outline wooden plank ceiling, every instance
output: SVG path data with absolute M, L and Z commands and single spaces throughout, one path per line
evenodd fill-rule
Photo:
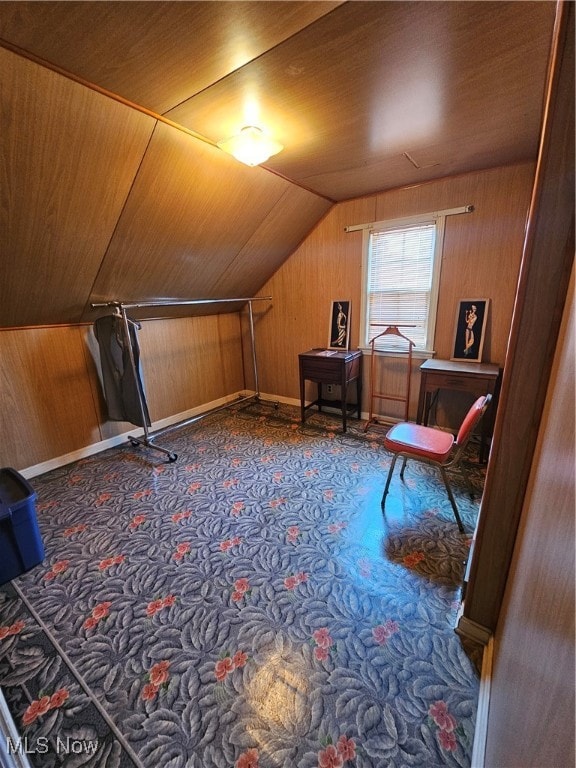
M 555 9 L 553 2 L 451 2 L 231 2 L 0 2 L 0 270 L 0 327 L 82 322 L 95 318 L 90 302 L 253 296 L 335 202 L 434 178 L 536 158 L 544 84 Z M 259 169 L 243 166 L 216 147 L 216 142 L 255 122 L 286 147 Z

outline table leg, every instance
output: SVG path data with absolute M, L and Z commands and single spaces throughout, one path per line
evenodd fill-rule
M 423 419 L 420 423 L 428 427 L 429 418 L 429 414 L 433 404 L 438 397 L 440 389 L 436 389 L 434 392 L 426 392 L 424 398 L 424 408 Z
M 489 421 L 491 417 L 491 413 L 486 413 L 481 423 L 480 435 L 479 458 L 479 463 L 484 465 L 487 461 L 487 455 L 489 427 Z M 492 408 L 492 403 L 490 403 L 489 408 Z
M 430 392 L 426 392 L 424 396 L 424 410 L 421 423 L 426 426 L 428 425 L 432 394 Z
M 341 404 L 342 410 L 342 414 L 343 432 L 346 432 L 347 426 L 347 384 L 344 380 L 341 385 L 341 394 L 342 400 Z
M 422 424 L 424 415 L 426 396 L 426 383 L 425 378 L 423 373 L 421 379 L 418 402 L 417 411 L 416 421 L 418 424 Z
M 486 463 L 486 435 L 484 427 L 482 427 L 481 432 L 480 438 L 479 457 L 479 463 L 482 464 Z

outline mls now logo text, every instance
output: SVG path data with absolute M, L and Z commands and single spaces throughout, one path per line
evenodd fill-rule
M 51 749 L 58 754 L 68 755 L 69 754 L 81 754 L 94 755 L 98 747 L 98 740 L 92 740 L 74 739 L 70 737 L 63 738 L 59 737 L 52 741 L 45 737 L 41 736 L 34 740 L 30 740 L 26 737 L 14 739 L 7 737 L 6 746 L 9 755 L 21 754 L 47 754 Z

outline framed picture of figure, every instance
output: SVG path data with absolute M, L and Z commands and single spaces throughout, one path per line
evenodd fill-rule
M 470 299 L 460 300 L 457 308 L 454 337 L 454 345 L 451 360 L 456 361 L 481 362 L 486 330 L 490 299 Z
M 334 350 L 348 350 L 349 346 L 350 328 L 350 300 L 337 300 L 332 302 L 331 307 L 329 333 L 328 348 Z

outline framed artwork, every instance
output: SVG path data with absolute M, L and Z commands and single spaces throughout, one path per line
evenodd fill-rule
M 451 360 L 456 361 L 481 362 L 490 299 L 467 299 L 459 301 L 457 310 L 454 337 L 454 345 Z
M 332 302 L 330 316 L 328 348 L 335 350 L 348 350 L 349 346 L 350 326 L 350 300 L 338 300 Z

